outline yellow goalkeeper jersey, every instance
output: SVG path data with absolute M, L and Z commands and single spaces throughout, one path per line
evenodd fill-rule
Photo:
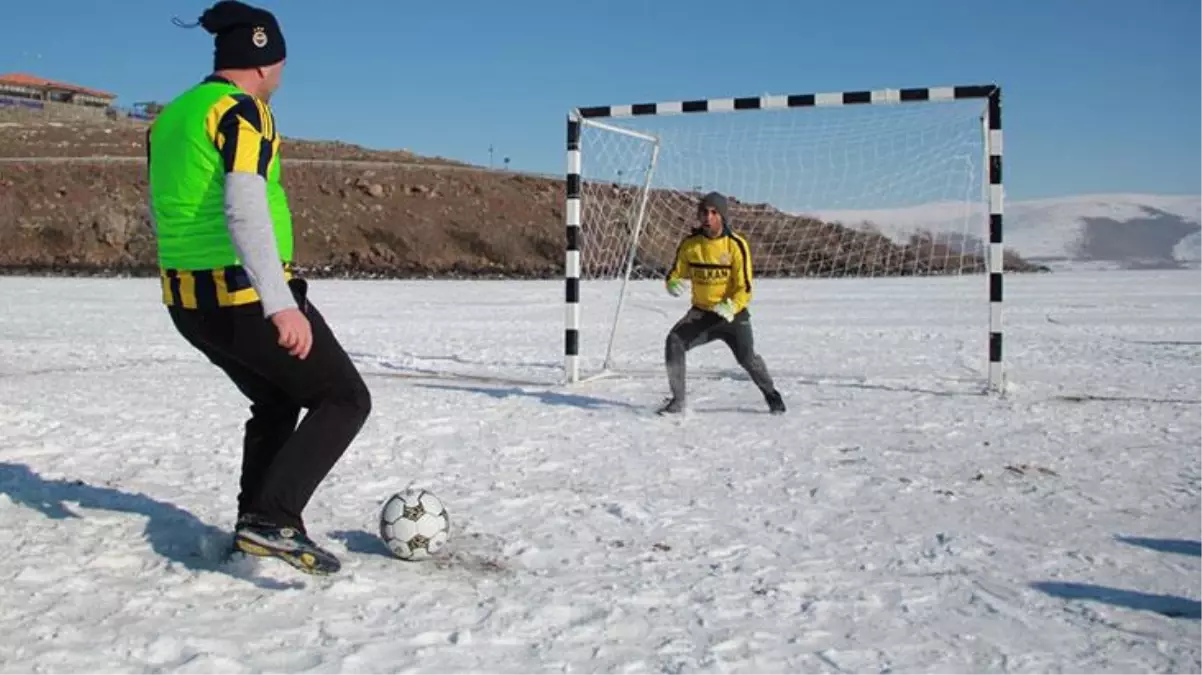
M 746 308 L 752 298 L 752 258 L 747 240 L 740 234 L 728 230 L 719 236 L 712 239 L 704 234 L 696 233 L 684 238 L 678 246 L 674 264 L 667 276 L 666 282 L 679 279 L 691 282 L 692 305 L 708 311 L 724 300 L 732 300 L 736 314 Z

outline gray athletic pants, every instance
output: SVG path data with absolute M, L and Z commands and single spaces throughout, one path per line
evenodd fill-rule
M 752 327 L 749 312 L 745 309 L 735 316 L 733 321 L 728 322 L 716 313 L 693 307 L 675 324 L 668 334 L 665 346 L 665 358 L 672 398 L 683 402 L 685 398 L 686 354 L 689 350 L 720 339 L 729 347 L 738 363 L 750 376 L 755 385 L 766 395 L 776 390 L 763 358 L 755 352 Z

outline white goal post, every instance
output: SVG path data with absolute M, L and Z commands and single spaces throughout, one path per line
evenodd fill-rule
M 983 361 L 987 361 L 986 390 L 1004 391 L 1002 320 L 1003 282 L 1003 217 L 1001 89 L 995 84 L 976 85 L 760 96 L 573 108 L 567 118 L 566 255 L 565 379 L 571 383 L 622 370 L 616 346 L 631 282 L 661 280 L 672 262 L 677 243 L 695 222 L 695 206 L 700 196 L 714 189 L 731 199 L 732 219 L 751 242 L 757 279 L 882 278 L 984 275 L 986 282 L 979 298 Z M 582 353 L 582 281 L 607 283 L 604 326 L 590 329 L 587 352 Z M 938 111 L 951 105 L 971 105 L 971 117 Z M 880 229 L 880 213 L 890 222 L 908 222 L 905 229 Z M 584 372 L 582 357 L 600 358 L 601 364 Z

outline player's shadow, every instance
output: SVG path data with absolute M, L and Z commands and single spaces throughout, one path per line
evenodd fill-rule
M 1105 603 L 1130 609 L 1154 612 L 1170 618 L 1202 619 L 1202 605 L 1199 601 L 1173 595 L 1155 594 L 1083 583 L 1059 582 L 1035 582 L 1032 587 L 1053 596 L 1071 600 L 1087 600 Z
M 563 367 L 562 362 L 540 361 L 501 361 L 494 359 L 471 359 L 456 355 L 425 355 L 402 351 L 390 357 L 364 352 L 350 351 L 347 355 L 357 362 L 377 365 L 390 370 L 406 371 L 418 374 L 439 375 L 448 374 L 433 368 L 421 368 L 399 365 L 392 360 L 398 357 L 423 362 L 444 362 L 458 365 L 495 367 L 500 366 L 526 369 L 557 370 Z
M 1114 537 L 1117 541 L 1161 552 L 1192 556 L 1197 557 L 1202 557 L 1202 541 L 1181 539 L 1166 539 L 1120 536 Z
M 884 381 L 873 381 L 863 377 L 790 370 L 782 368 L 772 372 L 775 379 L 787 388 L 807 387 L 819 389 L 836 389 L 843 388 L 870 391 L 925 395 L 943 397 L 983 397 L 989 392 L 977 380 L 947 376 L 930 385 L 922 384 L 892 383 Z M 702 380 L 751 382 L 750 376 L 741 368 L 727 367 L 709 371 L 695 371 L 690 373 L 690 379 Z
M 1082 583 L 1058 582 L 1036 582 L 1032 587 L 1054 596 L 1072 600 L 1089 600 L 1137 610 L 1154 612 L 1167 617 L 1202 620 L 1202 602 L 1179 596 L 1163 594 L 1155 594 Z M 1202 542 L 1194 540 L 1145 538 L 1141 537 L 1115 536 L 1117 541 L 1161 552 L 1198 557 L 1202 557 Z
M 378 372 L 365 367 L 362 372 L 365 377 L 375 376 L 414 379 L 430 379 L 464 381 L 521 386 L 537 386 L 548 382 L 525 377 L 478 373 L 462 372 L 412 364 L 407 365 L 397 362 L 392 359 L 361 352 L 347 352 L 354 362 L 361 367 L 373 366 L 383 370 Z M 499 367 L 516 368 L 522 371 L 533 370 L 554 370 L 563 366 L 547 362 L 501 361 L 493 360 L 483 361 L 471 360 L 456 356 L 426 356 L 404 353 L 400 356 L 421 362 L 438 361 L 450 363 L 456 366 L 488 366 L 491 370 Z
M 948 388 L 942 389 L 927 386 L 881 383 L 843 379 L 816 377 L 798 377 L 794 381 L 796 385 L 820 388 L 845 388 L 862 390 L 911 394 L 920 394 L 941 397 L 983 397 L 986 393 L 983 387 L 971 386 L 964 386 L 958 389 L 951 386 L 960 382 L 952 380 L 947 383 Z
M 191 571 L 223 573 L 269 589 L 300 588 L 303 584 L 281 582 L 240 573 L 237 564 L 228 562 L 225 554 L 232 540 L 228 532 L 203 522 L 186 510 L 140 493 L 128 492 L 108 487 L 98 487 L 80 480 L 44 478 L 26 465 L 0 462 L 0 494 L 6 495 L 15 503 L 36 510 L 48 518 L 60 521 L 85 518 L 71 509 L 68 504 L 77 504 L 80 508 L 97 509 L 141 515 L 146 518 L 144 535 L 152 550 L 157 554 Z M 102 546 L 112 542 L 106 541 L 97 545 Z M 63 534 L 65 540 L 71 535 Z M 100 536 L 108 538 L 102 531 Z
M 500 550 L 501 545 L 490 537 L 474 532 L 459 532 L 453 535 L 447 548 L 436 554 L 434 558 L 411 569 L 416 572 L 428 566 L 433 569 L 453 568 L 476 575 L 490 575 L 507 574 L 512 572 Z M 387 546 L 379 535 L 365 530 L 340 530 L 329 533 L 330 538 L 343 542 L 349 552 L 361 555 L 379 556 L 395 562 L 400 560 Z
M 350 552 L 362 555 L 376 555 L 391 558 L 395 557 L 379 535 L 363 530 L 340 530 L 328 533 L 331 538 L 342 542 Z
M 598 397 L 536 389 L 527 389 L 519 387 L 493 387 L 458 385 L 426 384 L 418 384 L 414 386 L 437 390 L 465 392 L 480 394 L 500 400 L 515 397 L 522 397 L 534 399 L 545 405 L 564 406 L 593 410 L 607 408 L 637 409 L 631 403 Z

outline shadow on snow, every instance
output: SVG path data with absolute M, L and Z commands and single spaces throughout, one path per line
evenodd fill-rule
M 1083 583 L 1045 581 L 1033 583 L 1032 587 L 1050 595 L 1068 600 L 1083 600 L 1099 602 L 1129 609 L 1153 612 L 1167 617 L 1202 620 L 1202 602 L 1175 595 L 1155 594 Z M 1147 538 L 1139 537 L 1117 536 L 1116 540 L 1127 544 L 1144 547 L 1154 551 L 1198 557 L 1202 557 L 1202 542 L 1196 540 Z
M 1053 596 L 1068 600 L 1084 600 L 1100 602 L 1129 609 L 1154 612 L 1172 618 L 1202 619 L 1202 603 L 1179 596 L 1147 593 L 1092 584 L 1064 582 L 1035 582 L 1032 587 Z
M 145 494 L 91 485 L 80 480 L 45 478 L 26 465 L 0 462 L 0 494 L 5 494 L 17 504 L 36 510 L 49 519 L 62 521 L 86 518 L 71 509 L 67 504 L 77 504 L 79 508 L 105 510 L 142 516 L 147 518 L 144 533 L 147 542 L 155 553 L 193 572 L 212 572 L 224 574 L 270 589 L 300 588 L 304 585 L 299 582 L 286 583 L 271 579 L 253 576 L 242 565 L 228 558 L 232 543 L 232 536 L 229 532 L 203 522 L 189 512 L 173 504 L 155 499 Z
M 586 395 L 542 390 L 530 390 L 519 387 L 505 387 L 497 388 L 478 386 L 427 384 L 418 384 L 414 386 L 445 391 L 456 391 L 480 394 L 497 399 L 504 399 L 514 397 L 524 397 L 533 399 L 545 405 L 567 406 L 585 409 L 618 408 L 633 409 L 640 408 L 630 403 Z

